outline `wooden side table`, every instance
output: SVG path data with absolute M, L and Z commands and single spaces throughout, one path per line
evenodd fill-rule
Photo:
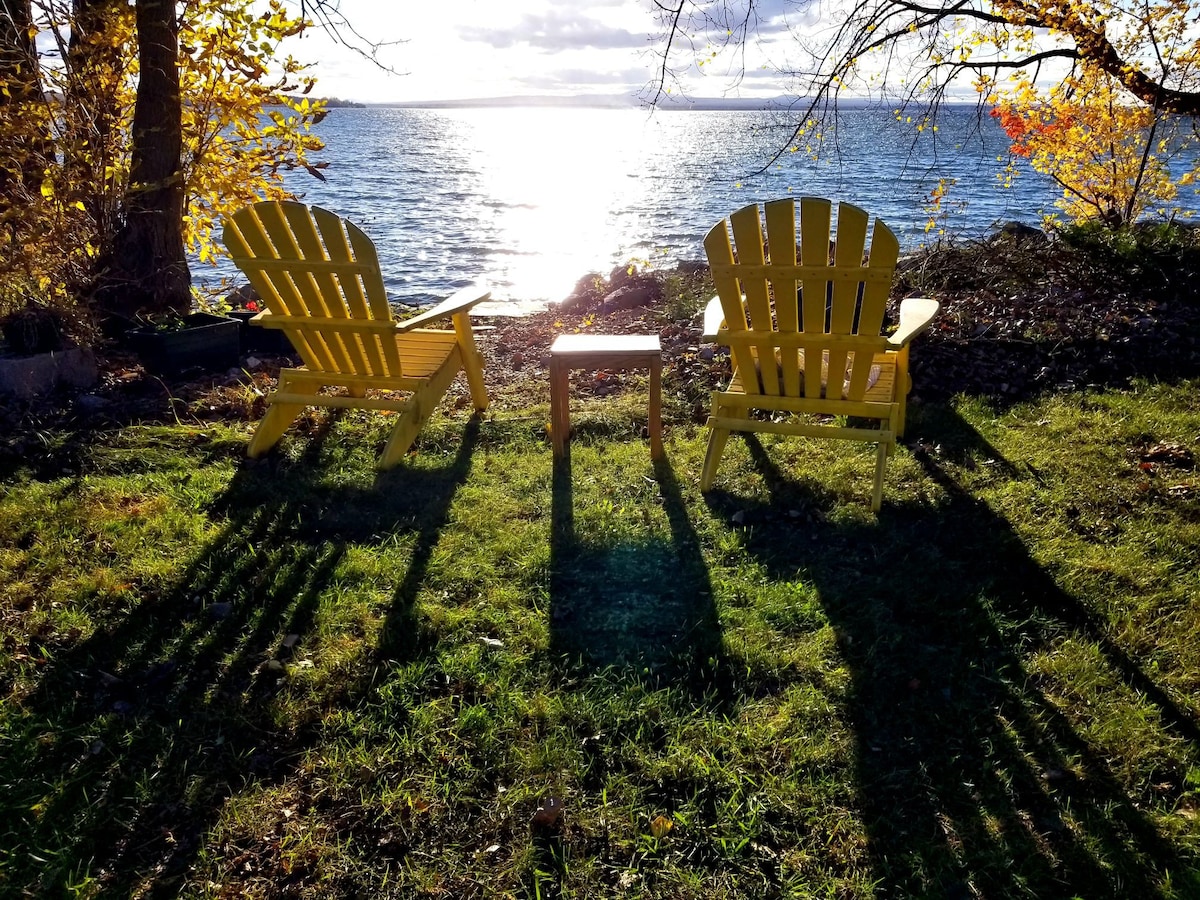
M 551 426 L 554 456 L 562 456 L 569 433 L 569 370 L 576 369 L 625 368 L 648 367 L 650 371 L 649 430 L 652 458 L 659 459 L 663 454 L 661 415 L 661 381 L 662 359 L 659 337 L 652 335 L 565 334 L 557 337 L 550 348 Z

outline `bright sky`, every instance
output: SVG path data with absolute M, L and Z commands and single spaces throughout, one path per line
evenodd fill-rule
M 522 95 L 559 95 L 596 94 L 634 96 L 645 91 L 656 75 L 662 43 L 652 0 L 502 0 L 453 0 L 410 2 L 375 0 L 339 0 L 340 11 L 370 42 L 405 41 L 379 50 L 379 59 L 404 75 L 388 75 L 314 29 L 286 48 L 299 60 L 315 62 L 319 94 L 366 102 L 435 100 Z M 771 97 L 785 91 L 772 74 L 762 69 L 758 41 L 748 49 L 745 78 L 723 77 L 723 72 L 740 72 L 741 61 L 732 67 L 723 59 L 707 64 L 708 77 L 688 90 L 693 96 Z M 781 22 L 760 23 L 767 42 Z M 681 65 L 703 51 L 693 54 L 687 47 L 677 61 Z M 766 13 L 782 5 L 781 0 L 761 4 Z M 287 0 L 297 10 L 301 0 Z

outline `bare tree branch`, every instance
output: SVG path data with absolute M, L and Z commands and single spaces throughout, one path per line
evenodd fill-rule
M 855 78 L 860 58 L 872 53 L 881 54 L 885 75 L 902 66 L 921 75 L 922 88 L 907 87 L 903 102 L 940 102 L 956 77 L 969 72 L 980 74 L 1027 69 L 1039 71 L 1042 64 L 1055 57 L 1093 66 L 1109 75 L 1140 101 L 1159 111 L 1187 116 L 1200 116 L 1200 93 L 1188 66 L 1173 66 L 1160 47 L 1146 3 L 1143 18 L 1149 31 L 1149 57 L 1126 58 L 1107 33 L 1105 14 L 1096 7 L 1053 0 L 951 0 L 942 4 L 915 0 L 856 0 L 843 10 L 831 4 L 820 7 L 835 17 L 832 29 L 818 40 L 796 43 L 807 56 L 807 63 L 786 73 L 798 80 L 801 117 L 793 137 L 798 136 L 809 116 L 829 108 Z M 671 59 L 678 49 L 675 37 L 683 21 L 698 21 L 724 43 L 745 43 L 758 21 L 759 0 L 744 0 L 739 4 L 679 0 L 675 5 L 656 4 L 664 13 L 664 53 L 657 77 L 656 101 L 661 97 L 665 83 L 672 77 Z M 1009 58 L 934 60 L 956 20 L 968 20 L 993 29 L 1000 49 L 1016 29 L 1043 29 L 1061 45 Z M 812 11 L 809 4 L 796 0 L 795 8 Z M 1126 11 L 1135 17 L 1136 6 Z

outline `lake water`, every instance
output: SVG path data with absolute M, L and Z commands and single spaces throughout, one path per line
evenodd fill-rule
M 289 173 L 289 186 L 308 203 L 325 207 L 358 223 L 378 245 L 388 295 L 397 303 L 424 306 L 477 279 L 492 285 L 494 301 L 479 312 L 522 312 L 566 297 L 579 277 L 636 259 L 657 267 L 703 257 L 702 237 L 717 220 L 747 203 L 783 196 L 815 195 L 851 202 L 886 220 L 909 250 L 928 239 L 926 199 L 941 178 L 953 179 L 945 226 L 951 232 L 973 237 L 1008 219 L 1037 225 L 1056 197 L 1052 184 L 1033 173 L 1024 174 L 1012 189 L 1003 189 L 996 176 L 1008 143 L 996 123 L 967 109 L 944 109 L 936 137 L 914 142 L 914 127 L 898 125 L 887 110 L 844 110 L 837 143 L 817 162 L 802 153 L 788 154 L 756 176 L 791 132 L 770 113 L 741 111 L 667 111 L 529 108 L 448 110 L 335 109 L 314 130 L 325 142 L 325 183 L 302 172 Z M 215 269 L 193 262 L 193 275 L 202 284 L 241 277 L 227 263 Z

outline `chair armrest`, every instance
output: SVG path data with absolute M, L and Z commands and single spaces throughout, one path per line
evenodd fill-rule
M 480 284 L 474 284 L 460 290 L 425 312 L 396 324 L 396 331 L 405 332 L 423 327 L 431 322 L 465 312 L 478 303 L 489 298 L 491 292 Z
M 707 341 L 716 341 L 720 332 L 725 324 L 725 318 L 720 296 L 714 296 L 707 304 L 704 312 L 702 340 Z
M 900 303 L 899 325 L 896 331 L 887 338 L 889 347 L 896 349 L 904 347 L 914 338 L 928 328 L 941 305 L 935 300 L 930 298 L 906 298 Z

